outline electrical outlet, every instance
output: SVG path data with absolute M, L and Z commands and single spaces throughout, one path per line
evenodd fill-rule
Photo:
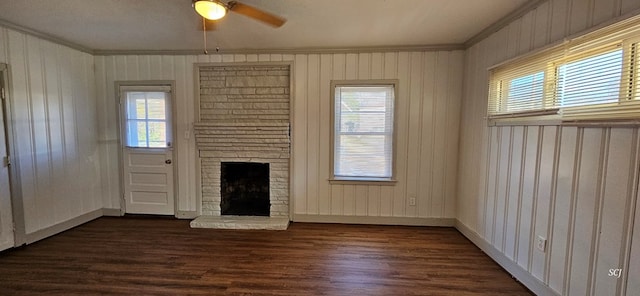
M 411 206 L 415 206 L 416 204 L 416 199 L 415 197 L 411 197 L 409 200 L 409 205 Z
M 540 251 L 544 253 L 546 250 L 546 240 L 545 238 L 541 236 L 537 236 L 536 241 L 536 248 Z

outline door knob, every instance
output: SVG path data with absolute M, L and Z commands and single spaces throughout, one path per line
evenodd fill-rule
M 171 164 L 172 162 L 172 160 L 170 159 L 168 159 L 166 160 L 165 161 L 166 164 Z

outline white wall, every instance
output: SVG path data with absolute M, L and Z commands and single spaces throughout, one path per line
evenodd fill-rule
M 194 121 L 194 83 L 193 62 L 222 62 L 293 61 L 292 173 L 295 179 L 291 185 L 295 215 L 304 215 L 426 217 L 454 217 L 457 165 L 458 133 L 463 55 L 462 51 L 441 51 L 436 52 L 339 53 L 315 54 L 236 54 L 185 56 L 96 56 L 96 81 L 99 105 L 99 138 L 104 150 L 102 154 L 104 203 L 107 208 L 119 208 L 119 194 L 117 158 L 117 130 L 114 82 L 120 80 L 176 80 L 176 91 L 178 128 L 176 141 L 178 174 L 178 210 L 183 211 L 196 211 L 196 170 L 197 152 L 192 135 L 188 140 L 184 136 L 191 128 Z M 329 185 L 329 142 L 330 94 L 329 83 L 331 79 L 384 79 L 400 79 L 400 90 L 398 102 L 398 182 L 395 186 Z M 408 199 L 411 195 L 417 198 L 417 206 L 408 206 Z
M 464 91 L 462 112 L 457 217 L 462 224 L 473 231 L 503 255 L 561 295 L 621 295 L 625 288 L 629 296 L 640 288 L 640 239 L 635 212 L 638 190 L 638 148 L 638 128 L 588 128 L 549 126 L 488 127 L 485 119 L 488 81 L 487 67 L 558 40 L 639 8 L 640 1 L 622 0 L 550 0 L 469 49 L 466 54 Z M 534 240 L 539 234 L 548 240 L 547 252 L 543 253 L 533 247 Z M 623 278 L 609 277 L 608 272 L 612 268 L 624 268 Z
M 19 166 L 24 214 L 14 213 L 17 217 L 24 216 L 26 233 L 31 234 L 101 209 L 102 205 L 99 174 L 99 158 L 96 133 L 97 127 L 95 120 L 96 111 L 94 88 L 93 56 L 12 30 L 0 27 L 0 63 L 8 63 L 10 72 L 10 104 L 15 138 L 13 143 L 18 155 L 13 155 Z

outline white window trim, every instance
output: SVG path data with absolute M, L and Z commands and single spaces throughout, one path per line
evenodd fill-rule
M 330 133 L 330 176 L 329 180 L 331 184 L 340 184 L 347 185 L 351 184 L 364 185 L 393 185 L 397 184 L 396 175 L 397 135 L 398 92 L 399 81 L 394 79 L 386 79 L 382 80 L 332 80 L 330 84 L 330 93 L 331 97 L 330 102 L 331 106 L 330 119 L 331 124 Z M 391 170 L 391 178 L 360 177 L 354 177 L 336 176 L 335 172 L 335 91 L 337 86 L 375 86 L 378 85 L 393 85 L 394 91 L 394 97 L 392 141 Z
M 493 104 L 494 108 L 502 108 L 500 101 L 496 101 L 492 86 L 496 81 L 510 77 L 504 70 L 510 67 L 519 67 L 527 63 L 534 64 L 540 69 L 540 64 L 546 64 L 545 88 L 551 83 L 556 83 L 555 76 L 548 75 L 560 64 L 566 63 L 590 55 L 594 52 L 599 52 L 598 46 L 605 48 L 617 43 L 624 46 L 623 63 L 628 62 L 629 53 L 627 49 L 628 45 L 640 41 L 640 14 L 584 33 L 577 34 L 560 42 L 506 61 L 489 68 L 490 73 L 488 107 Z M 584 125 L 592 126 L 631 125 L 639 125 L 640 103 L 624 101 L 624 92 L 629 89 L 633 92 L 640 90 L 640 73 L 636 72 L 634 85 L 623 89 L 621 80 L 620 101 L 617 103 L 564 107 L 548 105 L 548 103 L 554 104 L 556 98 L 550 99 L 545 98 L 543 104 L 546 108 L 520 112 L 492 114 L 488 108 L 487 119 L 489 125 Z M 624 77 L 627 64 L 623 64 L 623 82 Z M 547 91 L 554 91 L 545 89 L 545 96 Z

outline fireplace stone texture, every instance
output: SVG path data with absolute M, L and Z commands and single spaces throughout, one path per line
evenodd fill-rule
M 199 152 L 201 172 L 202 215 L 221 216 L 220 201 L 221 201 L 220 186 L 221 162 L 248 162 L 269 163 L 270 203 L 270 217 L 289 217 L 289 176 L 290 144 L 289 123 L 290 117 L 289 66 L 277 65 L 227 66 L 199 66 L 200 88 L 199 122 L 194 124 L 194 131 Z

